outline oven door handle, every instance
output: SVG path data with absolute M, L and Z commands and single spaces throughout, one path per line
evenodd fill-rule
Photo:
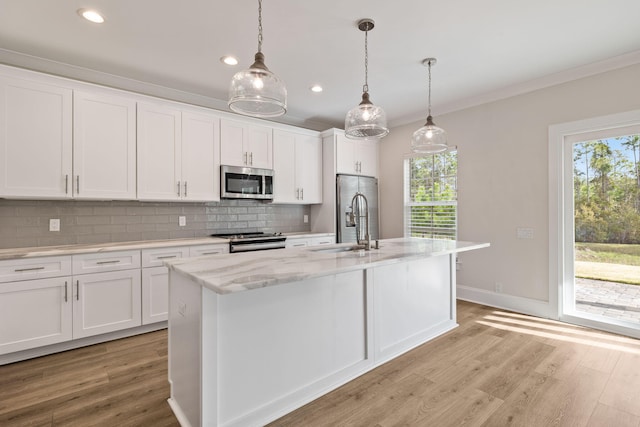
M 263 243 L 235 244 L 230 246 L 230 252 L 234 253 L 237 252 L 243 252 L 261 250 L 272 249 L 285 248 L 285 244 L 284 241 L 280 241 L 276 242 L 268 243 Z

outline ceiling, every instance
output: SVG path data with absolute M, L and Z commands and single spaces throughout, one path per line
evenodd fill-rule
M 317 0 L 263 0 L 264 51 L 267 66 L 287 84 L 289 112 L 280 121 L 307 125 L 312 128 L 343 127 L 345 113 L 359 102 L 364 81 L 364 34 L 356 28 L 358 19 L 374 18 L 376 26 L 369 34 L 369 85 L 372 102 L 385 108 L 391 126 L 422 119 L 427 115 L 427 69 L 420 64 L 425 57 L 436 57 L 438 61 L 433 70 L 432 96 L 434 115 L 535 88 L 571 78 L 572 70 L 596 70 L 594 63 L 627 65 L 639 61 L 640 37 L 638 30 L 640 0 L 547 0 L 529 1 L 507 0 Z M 0 0 L 0 62 L 21 66 L 25 58 L 44 58 L 36 68 L 47 68 L 46 64 L 67 64 L 211 98 L 224 107 L 232 74 L 249 66 L 257 49 L 257 0 L 46 0 Z M 100 26 L 81 19 L 76 12 L 80 8 L 94 8 L 103 13 L 107 21 Z M 221 63 L 220 58 L 228 53 L 237 56 L 241 63 L 233 68 Z M 308 89 L 317 82 L 325 88 L 319 95 Z

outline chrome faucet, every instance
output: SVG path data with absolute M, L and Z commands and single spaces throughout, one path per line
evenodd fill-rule
M 357 192 L 352 198 L 349 216 L 349 226 L 356 226 L 356 237 L 357 245 L 364 246 L 365 250 L 371 250 L 370 226 L 369 221 L 370 221 L 368 201 L 365 195 L 359 192 Z M 361 220 L 363 217 L 360 212 L 360 199 L 364 200 L 365 208 L 365 233 L 364 240 L 361 239 L 361 226 L 362 228 Z

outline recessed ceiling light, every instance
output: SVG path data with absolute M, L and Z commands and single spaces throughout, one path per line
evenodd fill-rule
M 318 84 L 314 85 L 309 89 L 313 92 L 318 93 L 319 93 L 323 91 L 323 87 Z
M 220 58 L 221 62 L 228 65 L 237 65 L 238 63 L 238 59 L 232 56 L 228 55 Z
M 94 10 L 88 9 L 80 9 L 77 11 L 79 15 L 88 20 L 95 23 L 103 23 L 105 20 L 103 16 L 98 12 Z

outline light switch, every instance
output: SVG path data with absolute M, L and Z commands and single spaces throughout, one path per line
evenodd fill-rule
M 184 216 L 179 216 L 179 226 L 184 227 L 182 226 L 186 226 L 186 217 Z
M 520 239 L 532 239 L 534 238 L 533 233 L 534 235 L 534 231 L 533 228 L 529 228 L 519 227 L 517 229 L 517 238 Z
M 308 223 L 309 221 L 308 215 L 304 215 L 303 217 L 303 221 L 304 223 Z

